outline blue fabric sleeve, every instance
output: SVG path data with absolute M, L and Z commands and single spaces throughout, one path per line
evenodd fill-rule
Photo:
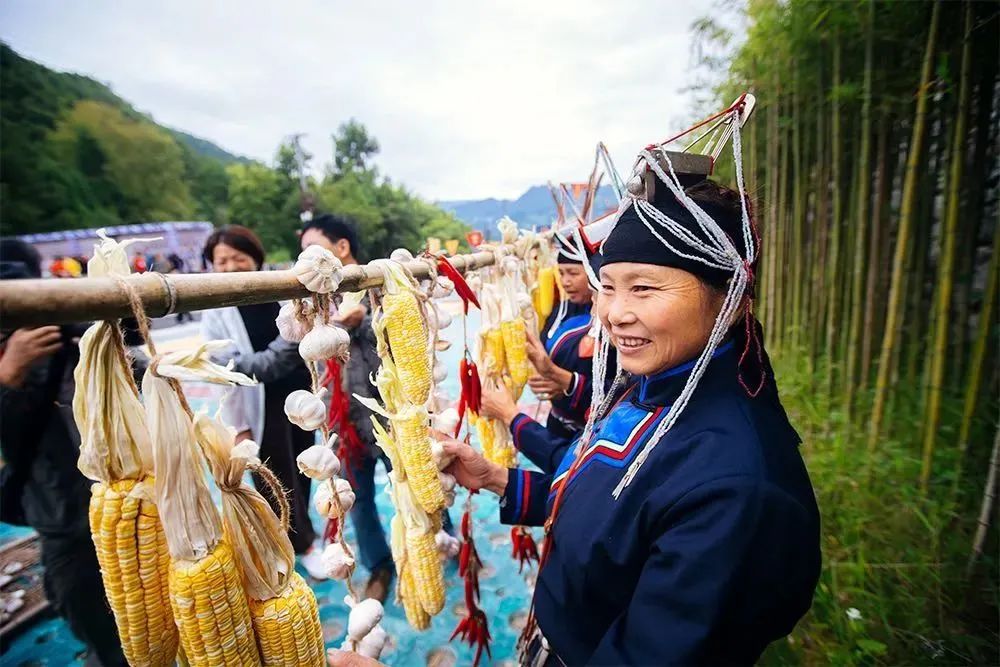
M 718 642 L 742 640 L 738 619 L 731 618 L 733 608 L 751 614 L 775 615 L 792 601 L 782 599 L 782 591 L 796 588 L 787 578 L 796 576 L 779 565 L 803 554 L 774 553 L 797 541 L 788 538 L 807 521 L 806 510 L 779 491 L 756 479 L 735 476 L 711 481 L 685 493 L 657 522 L 658 531 L 628 607 L 611 625 L 587 663 L 601 665 L 616 664 L 713 665 L 713 648 Z
M 567 448 L 571 443 L 570 439 L 553 434 L 549 429 L 520 412 L 511 422 L 510 429 L 514 446 L 545 473 L 553 473 L 561 460 Z
M 547 501 L 552 477 L 548 474 L 517 468 L 508 469 L 508 483 L 500 502 L 500 522 L 507 525 L 542 526 L 547 518 Z

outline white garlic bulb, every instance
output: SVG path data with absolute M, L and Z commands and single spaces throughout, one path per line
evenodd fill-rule
M 388 643 L 389 637 L 388 633 L 383 629 L 381 625 L 376 625 L 358 644 L 357 651 L 360 655 L 377 660 L 380 658 L 382 652 Z
M 280 309 L 275 321 L 280 335 L 282 338 L 290 342 L 300 342 L 304 336 L 308 333 L 312 326 L 312 322 L 310 318 L 306 317 L 305 321 L 296 317 L 296 307 L 294 303 L 285 303 Z
M 297 390 L 290 393 L 286 398 L 284 405 L 285 413 L 290 422 L 307 431 L 317 430 L 322 426 L 327 416 L 327 409 L 322 399 L 327 389 L 323 388 L 316 394 L 306 390 Z
M 372 598 L 367 598 L 354 605 L 349 614 L 347 636 L 355 642 L 359 642 L 375 628 L 383 618 L 384 610 L 380 602 Z
M 460 541 L 443 530 L 440 530 L 435 536 L 436 547 L 439 554 L 444 558 L 451 558 L 457 556 L 460 548 Z
M 436 328 L 440 331 L 450 326 L 453 320 L 452 316 L 445 310 L 434 305 L 431 310 L 437 325 Z
M 343 266 L 340 260 L 328 250 L 320 246 L 313 245 L 305 249 L 299 256 L 292 270 L 300 283 L 313 293 L 328 293 L 336 290 L 342 279 Z
M 457 495 L 455 490 L 448 492 L 444 492 L 444 499 L 446 508 L 451 508 L 455 503 Z
M 299 454 L 296 460 L 299 471 L 311 479 L 322 481 L 329 479 L 340 473 L 341 467 L 341 461 L 328 445 L 313 445 Z
M 349 556 L 340 542 L 334 542 L 327 546 L 322 553 L 322 561 L 327 573 L 330 578 L 340 580 L 346 580 L 352 573 L 355 563 L 354 557 Z
M 455 289 L 453 281 L 446 277 L 442 276 L 438 276 L 435 282 L 431 297 L 436 298 L 444 298 L 451 295 Z
M 446 492 L 450 492 L 454 490 L 456 485 L 457 480 L 453 475 L 439 471 L 438 475 L 442 488 Z
M 334 493 L 330 484 L 324 483 L 318 485 L 313 498 L 314 505 L 319 515 L 325 519 L 339 517 L 339 510 L 338 506 L 334 504 Z
M 466 276 L 466 281 L 470 288 L 478 295 L 482 291 L 483 284 L 481 276 L 477 273 L 474 273 L 470 276 Z
M 334 490 L 342 511 L 345 514 L 350 511 L 354 504 L 356 496 L 349 482 L 343 478 L 339 478 L 334 481 Z
M 394 261 L 399 262 L 406 262 L 411 261 L 415 258 L 410 251 L 404 248 L 397 248 L 391 253 L 389 258 Z
M 516 273 L 520 268 L 520 262 L 517 258 L 512 256 L 504 257 L 502 264 L 503 270 L 507 273 Z
M 336 326 L 323 323 L 321 318 L 317 317 L 311 330 L 304 336 L 299 344 L 299 352 L 301 357 L 308 362 L 322 362 L 333 358 L 344 360 L 349 356 L 350 342 L 350 337 L 346 330 Z
M 456 428 L 459 422 L 459 416 L 457 411 L 454 407 L 449 407 L 443 411 L 432 416 L 432 429 L 451 435 L 453 435 Z
M 442 443 L 436 440 L 432 440 L 431 447 L 432 457 L 438 469 L 442 470 L 448 466 L 454 458 L 444 452 Z
M 446 351 L 450 349 L 452 345 L 450 341 L 446 339 L 440 338 L 435 342 L 435 351 L 441 352 Z
M 444 382 L 448 375 L 447 368 L 442 362 L 436 361 L 433 367 L 433 378 L 435 383 L 439 384 Z

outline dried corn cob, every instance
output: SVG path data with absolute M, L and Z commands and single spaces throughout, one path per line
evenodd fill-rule
M 486 370 L 486 374 L 491 377 L 500 376 L 504 372 L 506 365 L 505 341 L 501 328 L 497 327 L 486 330 L 483 336 L 483 345 L 482 366 Z
M 392 473 L 392 492 L 405 529 L 406 563 L 412 573 L 416 596 L 424 610 L 433 617 L 443 609 L 445 598 L 442 564 L 438 556 L 435 539 L 436 531 L 434 521 L 418 507 L 412 491 L 406 482 L 399 479 Z
M 222 492 L 223 526 L 227 541 L 235 550 L 237 568 L 242 578 L 249 603 L 250 617 L 261 660 L 266 666 L 297 665 L 308 667 L 322 667 L 325 663 L 324 644 L 315 595 L 294 570 L 294 551 L 287 535 L 288 509 L 284 501 L 281 522 L 257 490 L 243 483 L 245 473 L 249 468 L 271 483 L 271 492 L 283 501 L 283 491 L 275 478 L 259 461 L 257 444 L 248 440 L 234 446 L 234 432 L 216 419 L 200 414 L 195 417 L 196 437 L 207 460 L 214 479 Z
M 445 507 L 445 499 L 431 451 L 431 441 L 428 431 L 429 418 L 426 410 L 421 407 L 408 406 L 392 418 L 394 438 L 405 473 L 407 482 L 422 509 L 429 514 L 438 512 Z
M 394 560 L 396 564 L 399 578 L 397 589 L 396 599 L 403 607 L 407 620 L 413 628 L 421 631 L 427 629 L 430 624 L 431 617 L 424 609 L 417 596 L 417 590 L 412 571 L 412 566 L 407 560 L 405 529 L 401 515 L 397 513 L 391 521 L 391 547 Z
M 91 531 L 106 593 L 114 618 L 125 657 L 131 664 L 158 667 L 174 664 L 179 639 L 169 604 L 167 577 L 170 559 L 152 492 L 152 448 L 141 403 L 138 399 L 117 325 L 98 323 L 89 328 L 80 341 L 80 360 L 74 372 L 77 390 L 73 400 L 73 413 L 81 435 L 79 469 L 96 483 L 92 486 L 89 513 Z M 125 257 L 120 245 L 107 240 L 95 248 L 93 275 L 110 275 L 98 265 Z M 126 258 L 122 272 L 128 273 Z
M 512 390 L 515 401 L 519 399 L 530 374 L 530 364 L 527 357 L 527 349 L 526 326 L 523 318 L 517 317 L 501 323 L 501 328 L 506 365 L 513 385 Z
M 554 307 L 557 290 L 556 281 L 556 269 L 551 266 L 542 266 L 538 272 L 537 283 L 532 293 L 532 300 L 535 311 L 538 317 L 539 326 L 543 326 Z
M 284 592 L 277 597 L 261 601 L 250 598 L 250 610 L 254 628 L 264 665 L 325 665 L 324 643 L 315 595 L 300 575 L 292 570 Z
M 148 477 L 139 482 L 129 479 L 112 482 L 109 486 L 99 482 L 92 486 L 90 506 L 90 525 L 109 603 L 114 613 L 122 647 L 128 661 L 134 665 L 172 665 L 177 651 L 178 639 L 170 604 L 167 581 L 170 560 L 156 508 L 151 499 L 153 478 Z
M 150 433 L 155 444 L 156 496 L 171 559 L 169 582 L 171 604 L 184 652 L 192 667 L 224 665 L 252 666 L 261 664 L 246 596 L 231 546 L 223 537 L 222 525 L 208 489 L 195 443 L 197 438 L 190 416 L 167 378 L 181 377 L 226 383 L 253 384 L 251 379 L 210 363 L 210 356 L 221 344 L 208 342 L 194 350 L 174 352 L 160 356 L 143 377 L 143 393 Z
M 382 301 L 379 319 L 388 339 L 389 352 L 396 367 L 404 395 L 413 405 L 423 405 L 429 398 L 432 381 L 429 347 L 428 332 L 421 305 L 418 301 L 411 280 L 397 263 L 383 260 L 379 264 L 383 271 L 385 292 Z

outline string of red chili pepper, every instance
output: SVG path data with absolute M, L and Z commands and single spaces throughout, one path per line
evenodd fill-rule
M 530 531 L 521 526 L 516 526 L 511 529 L 512 551 L 511 556 L 519 562 L 519 574 L 523 569 L 526 564 L 530 567 L 532 561 L 539 562 L 539 554 L 537 545 Z
M 459 573 L 464 579 L 464 591 L 467 614 L 458 624 L 451 636 L 449 642 L 459 636 L 471 647 L 477 646 L 473 667 L 477 667 L 484 649 L 488 658 L 492 659 L 490 648 L 491 637 L 488 627 L 488 620 L 484 612 L 478 605 L 480 598 L 479 571 L 483 567 L 473 540 L 471 513 L 473 492 L 469 492 L 461 522 L 462 543 L 459 555 Z
M 481 385 L 479 379 L 478 370 L 466 347 L 464 355 L 460 363 L 459 371 L 460 385 L 460 395 L 458 407 L 459 420 L 456 426 L 454 437 L 458 437 L 463 423 L 466 409 L 475 415 L 479 414 L 481 406 Z

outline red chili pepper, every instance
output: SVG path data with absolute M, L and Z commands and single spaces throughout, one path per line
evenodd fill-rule
M 469 408 L 474 414 L 479 415 L 481 410 L 481 383 L 477 367 L 475 363 L 470 360 L 469 365 L 470 381 L 469 379 L 470 391 L 470 395 Z
M 339 526 L 338 518 L 329 518 L 326 524 L 323 536 L 323 542 L 324 544 L 332 542 L 335 538 L 337 534 Z
M 453 282 L 456 291 L 463 301 L 465 313 L 468 313 L 470 303 L 480 309 L 480 305 L 475 294 L 463 277 L 446 258 L 440 257 L 438 261 L 438 271 Z

